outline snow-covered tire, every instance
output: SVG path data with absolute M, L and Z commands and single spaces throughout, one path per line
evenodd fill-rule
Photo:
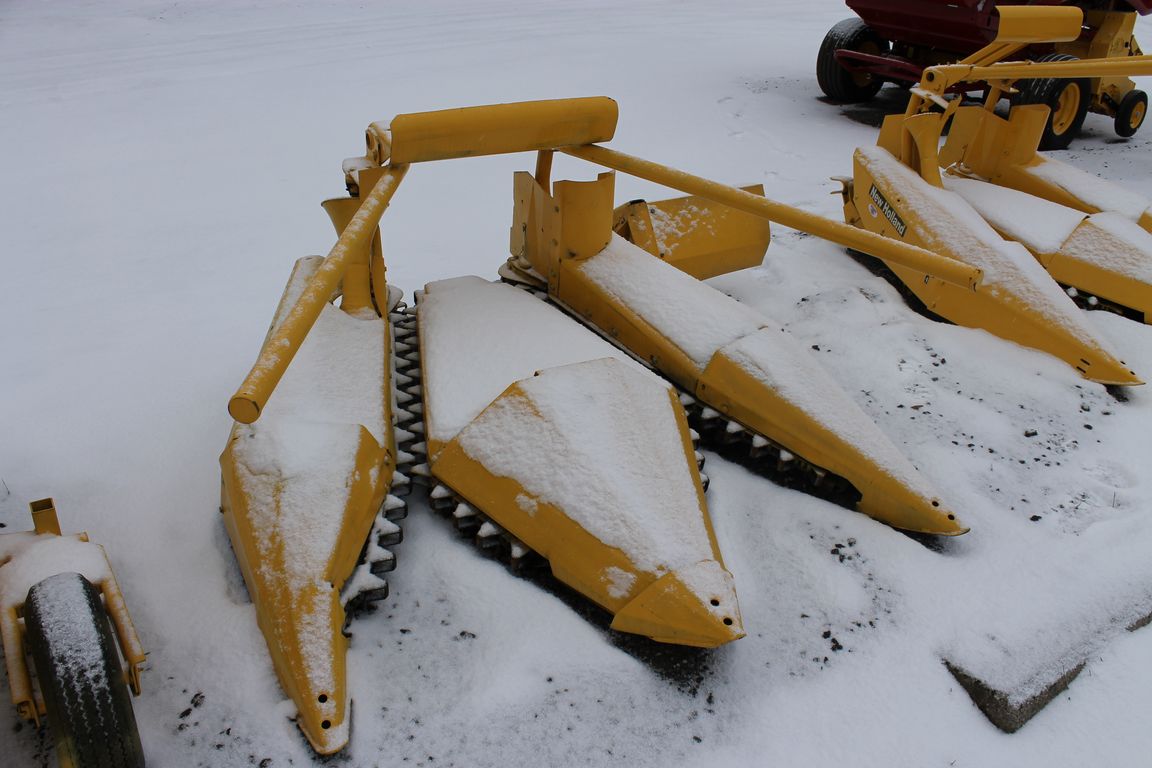
M 127 684 L 122 673 L 117 647 L 98 590 L 79 573 L 61 573 L 39 582 L 29 590 L 24 611 L 27 642 L 47 709 L 50 728 L 56 744 L 60 765 L 81 768 L 144 768 L 144 758 Z
M 1039 146 L 1039 150 L 1050 150 L 1065 149 L 1079 133 L 1089 109 L 1092 96 L 1092 86 L 1089 78 L 1039 78 L 1021 81 L 1018 85 L 1020 92 L 1017 103 L 1024 104 L 1045 104 L 1051 111 Z M 1045 63 L 1077 60 L 1077 57 L 1066 54 L 1051 53 L 1037 59 L 1037 63 Z
M 817 80 L 822 91 L 832 100 L 843 103 L 857 103 L 869 101 L 879 92 L 884 82 L 883 78 L 867 73 L 852 73 L 843 68 L 835 59 L 835 51 L 843 49 L 867 53 L 884 54 L 890 50 L 890 44 L 858 18 L 851 18 L 842 21 L 833 26 L 826 35 L 819 49 L 817 60 Z

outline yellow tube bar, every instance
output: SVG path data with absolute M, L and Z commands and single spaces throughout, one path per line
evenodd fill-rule
M 981 270 L 954 259 L 811 213 L 732 187 L 681 171 L 599 146 L 559 147 L 561 152 L 691 194 L 698 195 L 739 210 L 766 218 L 785 226 L 815 235 L 852 249 L 923 272 L 950 283 L 974 289 L 982 278 Z
M 385 171 L 340 236 L 321 266 L 315 272 L 283 323 L 273 331 L 248 375 L 229 402 L 228 411 L 236 421 L 248 424 L 255 422 L 303 341 L 343 278 L 350 255 L 367 248 L 382 216 L 407 170 L 408 165 L 390 165 Z
M 940 91 L 960 82 L 973 81 L 1008 81 L 1037 78 L 1070 78 L 1112 76 L 1131 76 L 1152 75 L 1152 54 L 1104 59 L 1092 59 L 1052 62 L 1002 62 L 981 66 L 965 64 L 941 65 L 928 68 L 924 74 L 924 82 L 932 91 Z

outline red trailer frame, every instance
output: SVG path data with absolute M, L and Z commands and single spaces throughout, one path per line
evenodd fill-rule
M 846 5 L 877 33 L 900 46 L 910 46 L 933 50 L 955 61 L 994 41 L 999 25 L 998 5 L 1068 5 L 1068 0 L 936 0 L 846 0 Z M 898 54 L 871 54 L 840 49 L 835 55 L 838 62 L 849 71 L 873 74 L 884 79 L 918 83 L 925 65 Z M 1125 4 L 1141 15 L 1152 13 L 1152 0 L 1125 0 Z

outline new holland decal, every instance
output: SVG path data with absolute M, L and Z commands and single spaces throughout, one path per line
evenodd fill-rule
M 904 237 L 906 230 L 906 224 L 893 207 L 880 192 L 874 184 L 872 184 L 869 193 L 870 200 L 878 210 L 896 230 L 900 237 Z M 873 209 L 872 214 L 877 216 L 877 211 Z

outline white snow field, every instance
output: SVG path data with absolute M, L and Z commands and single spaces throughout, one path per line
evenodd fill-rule
M 253 361 L 295 258 L 326 253 L 334 238 L 319 200 L 343 194 L 341 159 L 361 152 L 365 126 L 403 112 L 529 99 L 608 94 L 622 113 L 612 147 L 733 184 L 763 183 L 769 196 L 839 220 L 836 176 L 850 173 L 853 148 L 874 143 L 881 109 L 900 110 L 903 93 L 888 87 L 876 106 L 838 107 L 820 100 L 813 67 L 825 30 L 850 13 L 839 0 L 513 2 L 509 1 L 29 0 L 0 4 L 0 514 L 7 531 L 28 528 L 27 500 L 53 495 L 66 531 L 85 530 L 108 551 L 149 657 L 135 709 L 150 766 L 302 766 L 317 762 L 289 716 L 218 513 L 219 456 L 231 425 L 225 404 Z M 735 578 L 747 637 L 713 652 L 665 650 L 610 634 L 603 616 L 519 578 L 460 539 L 414 494 L 388 602 L 355 624 L 348 669 L 354 704 L 350 745 L 336 764 L 352 766 L 1082 766 L 1144 766 L 1152 753 L 1152 629 L 1125 629 L 1152 610 L 1152 392 L 1137 387 L 1124 403 L 1050 356 L 915 314 L 888 284 L 821 240 L 779 228 L 762 267 L 712 281 L 792 332 L 916 465 L 972 530 L 936 551 L 867 517 L 775 485 L 709 454 L 709 507 L 726 564 Z M 430 280 L 494 272 L 507 256 L 513 171 L 533 167 L 526 154 L 414 166 L 383 221 L 390 280 L 410 293 Z M 1059 158 L 1152 196 L 1152 129 L 1118 141 L 1108 119 L 1089 115 L 1084 136 Z M 1020 697 L 1085 660 L 1085 670 L 1046 709 L 1011 736 L 993 727 L 943 665 L 944 658 Z M 1084 317 L 1144 378 L 1152 377 L 1152 328 L 1097 311 Z M 0 706 L 0 764 L 55 765 L 51 742 Z M 620 175 L 617 200 L 671 194 Z M 554 178 L 593 178 L 594 167 L 558 158 Z M 1152 46 L 1152 24 L 1141 19 L 1137 35 Z

